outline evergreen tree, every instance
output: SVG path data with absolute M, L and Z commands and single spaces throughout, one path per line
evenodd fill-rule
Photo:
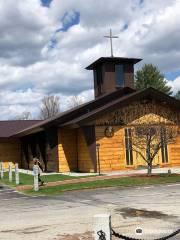
M 172 94 L 171 87 L 167 85 L 167 81 L 164 79 L 164 75 L 161 73 L 157 67 L 151 64 L 146 64 L 141 68 L 143 69 L 138 70 L 135 75 L 135 85 L 138 90 L 142 90 L 148 88 L 148 87 L 152 87 L 161 91 L 169 95 L 171 95 Z
M 178 99 L 179 101 L 180 99 L 180 89 L 175 95 L 174 97 Z

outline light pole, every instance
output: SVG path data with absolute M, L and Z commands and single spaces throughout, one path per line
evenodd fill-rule
M 96 145 L 97 154 L 98 166 L 99 176 L 100 174 L 100 163 L 99 154 L 100 144 L 98 142 Z

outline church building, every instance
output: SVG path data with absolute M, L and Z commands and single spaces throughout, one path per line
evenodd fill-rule
M 43 121 L 19 120 L 21 121 L 0 121 L 0 161 L 3 161 L 5 166 L 9 162 L 18 162 L 20 168 L 32 168 L 32 157 L 39 157 L 47 171 L 64 172 L 74 171 L 83 172 L 98 172 L 100 167 L 101 172 L 134 169 L 148 165 L 138 153 L 133 151 L 132 146 L 131 131 L 131 127 L 138 122 L 147 122 L 153 119 L 162 121 L 180 127 L 180 101 L 159 91 L 151 88 L 139 91 L 134 88 L 134 65 L 138 63 L 142 59 L 115 57 L 101 57 L 85 68 L 93 72 L 95 99 L 58 115 Z M 163 167 L 180 166 L 180 136 L 177 136 L 175 142 L 170 144 L 164 144 L 157 154 L 153 162 L 153 166 Z

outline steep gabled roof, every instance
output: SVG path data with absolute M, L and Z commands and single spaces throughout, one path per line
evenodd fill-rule
M 144 90 L 140 91 L 136 91 L 130 88 L 124 88 L 116 91 L 110 94 L 107 94 L 95 100 L 89 102 L 78 107 L 60 114 L 55 117 L 48 119 L 16 133 L 15 136 L 19 136 L 19 137 L 40 131 L 42 131 L 46 128 L 55 126 L 64 127 L 62 126 L 74 125 L 76 124 L 77 126 L 83 124 L 83 123 L 94 119 L 111 110 L 113 110 L 119 107 L 127 106 L 128 105 L 135 101 L 146 99 L 153 99 L 159 102 L 171 107 L 176 111 L 180 112 L 180 101 L 161 92 L 153 88 L 148 88 Z

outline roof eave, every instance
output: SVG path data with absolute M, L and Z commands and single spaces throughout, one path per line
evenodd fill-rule
M 109 110 L 109 109 L 113 110 L 114 109 L 118 106 L 119 106 L 123 107 L 125 102 L 125 105 L 129 104 L 133 101 L 136 100 L 140 100 L 147 97 L 153 98 L 153 96 L 156 96 L 157 99 L 157 95 L 158 93 L 160 97 L 162 97 L 161 101 L 167 103 L 168 100 L 169 102 L 169 104 L 168 105 L 173 107 L 173 108 L 178 110 L 180 113 L 180 100 L 175 99 L 175 98 L 165 94 L 164 93 L 151 87 L 144 90 L 138 91 L 131 94 L 121 99 L 117 100 L 112 103 L 107 104 L 107 106 L 104 106 L 88 114 L 85 115 L 87 116 L 77 118 L 76 120 L 68 122 L 62 126 L 74 126 L 72 125 L 80 126 L 84 125 L 91 121 L 92 121 L 97 117 L 101 116 L 103 111 L 103 113 L 110 111 Z
M 104 63 L 105 62 L 120 62 L 118 63 L 123 62 L 131 63 L 135 64 L 141 61 L 143 59 L 139 58 L 133 58 L 117 57 L 102 57 L 98 59 L 85 68 L 87 70 L 93 70 L 96 66 Z
M 14 138 L 18 137 L 22 137 L 32 134 L 40 132 L 44 130 L 43 128 L 37 127 L 39 128 L 35 128 L 24 131 L 21 131 L 15 134 L 16 135 L 9 136 Z

